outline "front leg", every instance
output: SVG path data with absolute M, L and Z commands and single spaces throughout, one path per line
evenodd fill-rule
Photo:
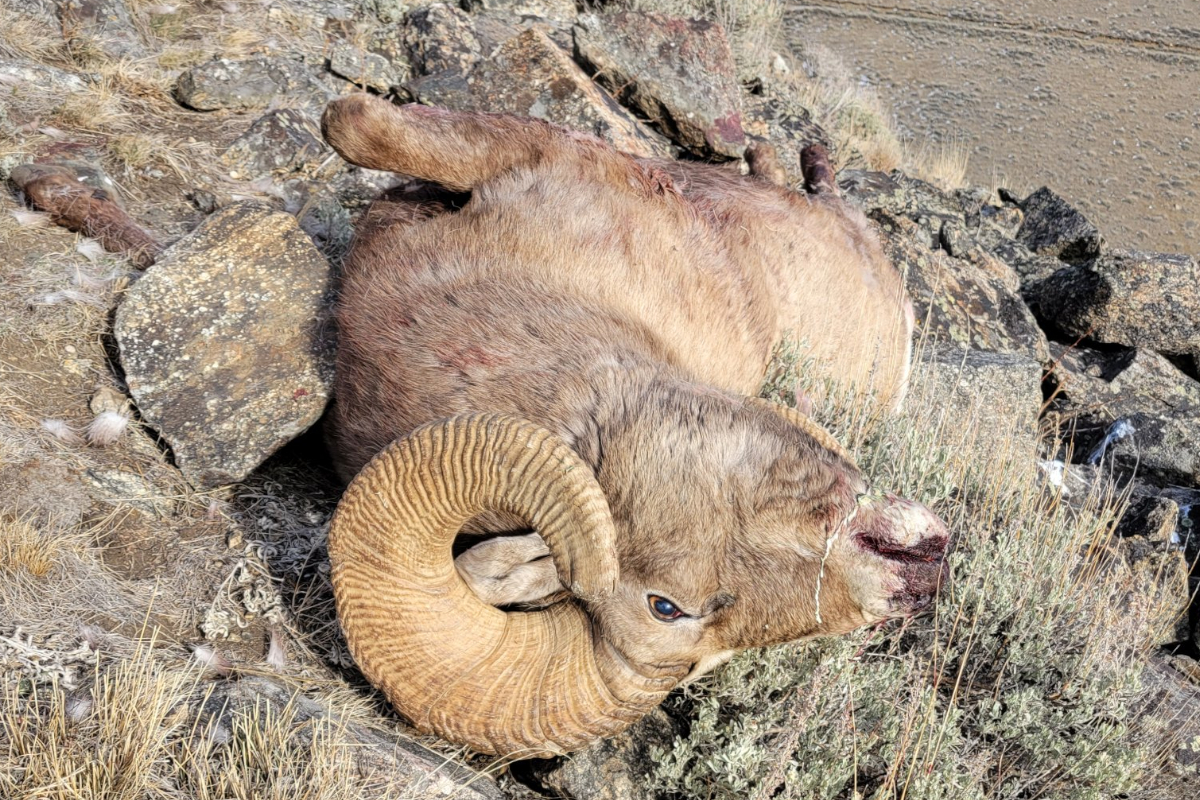
M 538 533 L 515 536 L 501 536 L 484 541 L 470 548 L 455 559 L 455 565 L 460 575 L 476 595 L 486 603 L 497 607 L 518 604 L 544 603 L 548 598 L 565 590 L 561 584 L 548 548 Z

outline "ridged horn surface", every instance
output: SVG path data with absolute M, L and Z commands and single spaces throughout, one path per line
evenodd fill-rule
M 525 757 L 564 753 L 620 731 L 659 703 L 676 682 L 676 676 L 640 675 L 597 632 L 581 603 L 569 600 L 535 612 L 504 612 L 480 601 L 454 569 L 451 546 L 464 522 L 485 511 L 505 511 L 526 519 L 547 542 L 562 580 L 583 601 L 602 600 L 614 587 L 618 574 L 612 522 L 606 500 L 589 467 L 554 434 L 527 422 L 499 415 L 484 414 L 452 418 L 420 429 L 388 446 L 369 463 L 349 486 L 331 522 L 329 549 L 337 611 L 351 651 L 365 676 L 417 727 L 480 752 Z
M 749 402 L 769 409 L 783 417 L 791 424 L 799 428 L 813 438 L 822 446 L 834 452 L 857 469 L 857 463 L 851 455 L 829 431 L 801 412 L 788 406 L 772 402 L 762 398 L 751 397 L 747 398 Z

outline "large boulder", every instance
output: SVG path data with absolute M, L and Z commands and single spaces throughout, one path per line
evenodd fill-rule
M 126 382 L 144 421 L 156 429 L 173 450 L 178 468 L 193 487 L 205 489 L 242 480 L 269 455 L 312 425 L 320 416 L 331 393 L 333 347 L 325 328 L 330 288 L 330 268 L 291 215 L 244 203 L 223 208 L 162 254 L 156 264 L 130 288 L 116 315 L 115 332 Z
M 502 112 L 535 117 L 597 135 L 621 150 L 639 156 L 664 156 L 669 154 L 669 144 L 632 118 L 591 80 L 576 63 L 539 28 L 531 28 L 505 42 L 489 58 L 479 61 L 463 74 L 452 67 L 414 81 L 410 88 L 421 102 L 456 110 Z
M 222 109 L 243 110 L 267 108 L 276 97 L 300 98 L 314 104 L 320 104 L 331 98 L 334 94 L 319 82 L 302 63 L 282 58 L 261 57 L 244 60 L 218 59 L 201 64 L 184 71 L 176 81 L 175 96 L 184 105 L 197 111 L 209 111 Z
M 1080 212 L 1051 190 L 1044 186 L 1018 204 L 1025 218 L 1016 237 L 1032 251 L 1041 255 L 1051 256 L 1070 263 L 1080 263 L 1099 256 L 1105 244 L 1097 228 Z
M 677 143 L 697 154 L 740 158 L 748 144 L 742 127 L 741 91 L 730 46 L 722 26 L 709 21 L 677 19 L 657 14 L 623 11 L 613 14 L 592 14 L 581 16 L 574 33 L 578 55 L 596 71 L 596 78 L 626 105 L 634 108 L 657 125 Z
M 1019 277 L 1006 265 L 977 248 L 969 248 L 962 253 L 971 257 L 955 258 L 932 242 L 925 228 L 910 219 L 880 211 L 871 216 L 878 224 L 886 252 L 905 278 L 906 286 L 915 306 L 920 338 L 959 348 L 1018 354 L 1037 362 L 1046 362 L 1048 354 L 1047 342 L 1035 319 L 1019 295 Z
M 1068 266 L 1027 288 L 1026 295 L 1035 313 L 1046 328 L 1071 341 L 1084 337 L 1098 342 L 1153 349 L 1159 352 L 1192 360 L 1200 358 L 1200 269 L 1195 258 L 1188 256 L 1132 251 L 1113 251 L 1083 265 Z

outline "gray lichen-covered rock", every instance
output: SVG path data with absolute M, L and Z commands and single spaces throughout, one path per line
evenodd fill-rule
M 409 14 L 403 29 L 403 39 L 413 68 L 418 74 L 427 75 L 448 70 L 458 74 L 467 72 L 482 56 L 481 47 L 471 17 L 459 8 L 445 3 L 434 3 L 415 10 Z
M 881 211 L 872 215 L 879 227 L 885 250 L 905 278 L 908 291 L 914 303 L 920 336 L 943 345 L 953 345 L 961 348 L 1021 354 L 1034 361 L 1044 362 L 1048 355 L 1047 342 L 1035 319 L 1018 294 L 1019 279 L 1013 271 L 997 259 L 972 250 L 970 258 L 954 258 L 941 248 L 924 227 L 905 217 L 893 216 Z
M 507 41 L 489 58 L 479 62 L 464 74 L 451 70 L 445 70 L 414 82 L 411 88 L 422 102 L 457 110 L 504 112 L 535 117 L 597 135 L 621 150 L 639 156 L 667 156 L 670 151 L 668 143 L 632 118 L 606 94 L 540 29 L 532 28 Z
M 195 66 L 181 74 L 176 83 L 175 96 L 182 104 L 199 111 L 226 109 L 240 110 L 265 108 L 277 97 L 301 98 L 314 103 L 323 103 L 334 95 L 318 81 L 302 63 L 280 58 L 254 58 L 245 60 L 219 59 Z
M 57 95 L 86 91 L 87 85 L 83 79 L 73 73 L 49 65 L 23 60 L 0 60 L 0 88 L 0 97 L 11 91 L 17 91 L 23 87 L 36 87 L 42 91 L 50 91 Z
M 306 112 L 296 109 L 281 109 L 267 114 L 255 121 L 245 133 L 238 137 L 222 155 L 222 159 L 231 169 L 231 177 L 247 179 L 271 173 L 314 172 L 315 168 L 327 161 L 332 153 L 321 136 L 318 122 Z
M 583 15 L 574 31 L 577 54 L 597 71 L 596 78 L 626 105 L 637 109 L 680 145 L 696 153 L 740 157 L 748 144 L 742 126 L 741 92 L 730 46 L 722 26 L 711 21 L 677 19 L 657 14 L 623 11 L 613 14 Z
M 1200 486 L 1200 384 L 1182 372 L 1167 359 L 1151 350 L 1132 350 L 1115 353 L 1068 347 L 1055 343 L 1051 345 L 1053 360 L 1053 412 L 1062 418 L 1064 430 L 1074 438 L 1076 459 L 1115 467 L 1126 474 L 1135 473 L 1142 479 L 1168 485 Z
M 1032 251 L 1042 255 L 1049 255 L 1070 263 L 1079 263 L 1100 255 L 1104 242 L 1098 230 L 1085 216 L 1048 188 L 1043 187 L 1021 202 L 1019 207 L 1025 217 L 1016 237 Z
M 173 450 L 178 467 L 191 485 L 203 489 L 241 480 L 273 452 L 311 426 L 320 417 L 329 396 L 332 377 L 332 345 L 324 331 L 331 269 L 290 215 L 249 204 L 235 204 L 219 210 L 171 248 L 129 290 L 116 315 L 115 331 L 127 384 L 145 423 L 157 429 Z
M 1029 287 L 1026 294 L 1034 311 L 1046 328 L 1071 338 L 1085 337 L 1099 342 L 1149 348 L 1165 353 L 1194 359 L 1200 357 L 1200 265 L 1190 256 L 1128 251 L 1112 251 L 1085 265 L 1065 267 Z
M 75 42 L 82 40 L 97 47 L 107 55 L 114 58 L 138 58 L 146 55 L 146 49 L 139 37 L 129 10 L 123 0 L 59 0 L 59 12 L 64 37 Z
M 329 70 L 334 74 L 361 87 L 368 87 L 384 93 L 393 86 L 401 84 L 408 79 L 408 62 L 395 63 L 379 53 L 361 49 L 345 42 L 339 42 L 332 45 L 329 60 Z

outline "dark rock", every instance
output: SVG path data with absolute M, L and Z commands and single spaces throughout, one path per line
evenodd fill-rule
M 1029 287 L 1026 294 L 1032 308 L 1047 329 L 1069 339 L 1085 337 L 1098 342 L 1152 349 L 1191 360 L 1200 357 L 1200 270 L 1195 259 L 1189 256 L 1114 250 L 1088 264 L 1066 267 Z
M 286 182 L 279 189 L 279 195 L 284 203 L 284 210 L 295 216 L 301 229 L 308 234 L 327 259 L 334 263 L 340 263 L 348 248 L 353 234 L 349 212 L 343 207 L 334 193 L 325 183 L 298 179 Z
M 837 160 L 836 146 L 825 130 L 813 120 L 809 111 L 785 96 L 749 95 L 744 99 L 745 110 L 742 126 L 748 135 L 765 140 L 773 146 L 786 175 L 787 184 L 798 192 L 804 184 L 800 161 L 800 153 L 803 148 L 815 144 L 823 146 L 830 153 L 833 163 Z
M 983 214 L 981 223 L 974 236 L 983 248 L 1012 268 L 1020 277 L 1021 288 L 1024 290 L 1062 268 L 1062 262 L 1055 258 L 1035 253 L 1013 237 L 1012 229 L 1014 221 L 1012 215 L 1005 219 L 1002 215 L 1004 211 L 1015 212 L 1015 224 L 1020 225 L 1019 210 L 1014 207 L 1001 207 L 995 215 Z
M 60 18 L 64 37 L 77 44 L 93 44 L 106 55 L 113 58 L 137 58 L 146 56 L 146 49 L 136 31 L 129 11 L 124 0 L 60 0 L 59 5 Z
M 469 15 L 457 7 L 441 3 L 435 3 L 415 10 L 409 14 L 403 30 L 403 41 L 408 50 L 410 62 L 415 72 L 421 76 L 447 71 L 457 74 L 466 73 L 483 55 L 481 45 L 475 33 L 474 23 Z
M 364 781 L 385 796 L 401 796 L 435 800 L 442 798 L 461 800 L 505 800 L 491 778 L 460 765 L 442 754 L 429 750 L 411 739 L 342 719 L 334 709 L 277 680 L 262 676 L 247 675 L 239 679 L 214 682 L 196 709 L 195 733 L 208 741 L 201 746 L 221 745 L 230 740 L 238 729 L 258 725 L 265 719 L 291 718 L 298 744 L 310 744 L 316 724 L 331 721 L 337 736 L 345 741 L 345 751 L 352 754 L 354 777 Z
M 1048 188 L 1042 187 L 1019 204 L 1025 218 L 1017 236 L 1030 250 L 1040 254 L 1052 256 L 1069 263 L 1079 263 L 1100 255 L 1104 245 L 1103 239 L 1097 229 L 1077 210 Z
M 925 228 L 907 218 L 878 211 L 871 215 L 878 225 L 885 250 L 905 278 L 907 288 L 916 308 L 919 336 L 932 342 L 968 349 L 1020 354 L 1033 361 L 1044 362 L 1048 356 L 1047 342 L 1036 321 L 1017 293 L 1019 280 L 1015 273 L 1000 261 L 975 248 L 972 260 L 953 258 L 935 245 Z
M 700 155 L 714 154 L 740 158 L 748 144 L 742 126 L 741 92 L 730 46 L 721 25 L 703 20 L 682 20 L 651 13 L 623 11 L 613 14 L 583 15 L 575 29 L 577 54 L 597 71 L 596 78 L 626 105 L 637 109 L 680 145 Z
M 241 480 L 273 452 L 312 425 L 321 415 L 329 395 L 332 376 L 332 346 L 324 330 L 331 269 L 291 216 L 247 203 L 222 208 L 172 247 L 129 289 L 116 315 L 115 331 L 127 384 L 146 423 L 157 429 L 173 450 L 178 467 L 192 486 L 204 489 Z
M 594 134 L 626 152 L 639 156 L 667 156 L 670 152 L 668 143 L 630 117 L 606 94 L 540 29 L 532 28 L 506 42 L 490 58 L 481 61 L 463 75 L 450 69 L 418 80 L 410 86 L 421 102 L 458 110 L 503 112 L 534 117 Z
M 561 797 L 582 798 L 589 800 L 642 800 L 650 795 L 646 788 L 646 778 L 656 766 L 649 752 L 652 747 L 668 749 L 676 735 L 667 716 L 657 708 L 630 728 L 617 736 L 598 743 L 565 759 L 535 768 L 542 783 Z
M 222 155 L 222 159 L 231 169 L 231 177 L 247 179 L 271 173 L 315 172 L 317 167 L 327 161 L 333 152 L 324 142 L 317 121 L 303 110 L 283 109 L 268 113 L 254 122 L 248 130 L 236 139 Z
M 1175 502 L 1162 496 L 1143 496 L 1133 498 L 1118 523 L 1116 533 L 1122 537 L 1139 536 L 1156 545 L 1169 545 L 1175 540 L 1180 516 L 1180 506 Z
M 182 104 L 199 111 L 226 109 L 240 110 L 265 108 L 278 96 L 301 97 L 315 104 L 322 104 L 334 95 L 316 79 L 303 64 L 280 58 L 255 58 L 246 60 L 219 59 L 195 66 L 179 75 L 175 89 L 175 96 Z
M 1120 470 L 1159 483 L 1200 486 L 1200 383 L 1181 372 L 1167 358 L 1148 350 L 1108 352 L 1066 347 L 1052 342 L 1053 410 L 1074 442 L 1076 460 L 1115 466 Z

